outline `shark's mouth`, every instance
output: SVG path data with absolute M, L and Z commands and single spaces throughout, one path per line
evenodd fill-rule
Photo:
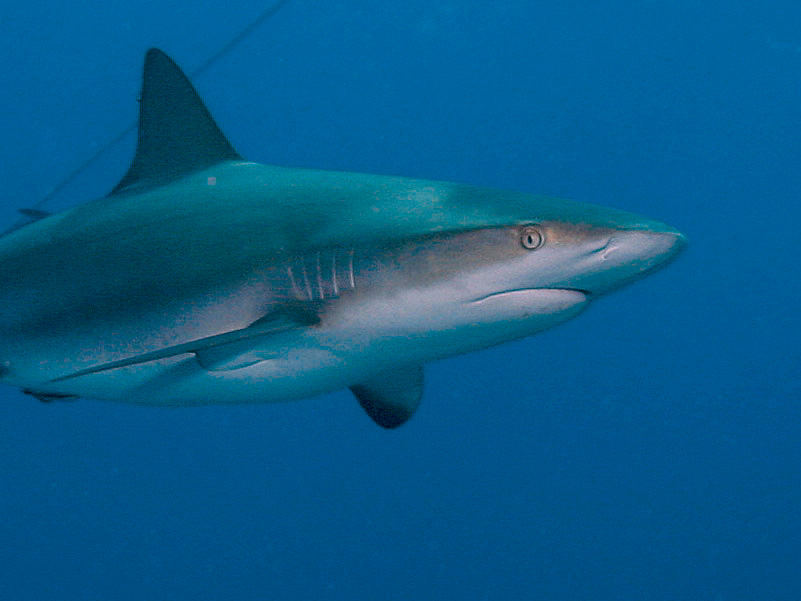
M 591 291 L 575 288 L 520 288 L 512 289 L 496 292 L 474 299 L 471 303 L 481 303 L 495 299 L 520 299 L 525 298 L 532 301 L 540 300 L 549 304 L 555 301 L 567 302 L 569 304 L 574 304 L 587 301 L 591 295 Z

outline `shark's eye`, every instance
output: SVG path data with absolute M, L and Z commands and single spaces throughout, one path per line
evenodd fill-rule
M 522 228 L 520 240 L 523 247 L 529 250 L 535 250 L 541 247 L 544 242 L 544 238 L 541 232 L 537 227 L 530 226 Z

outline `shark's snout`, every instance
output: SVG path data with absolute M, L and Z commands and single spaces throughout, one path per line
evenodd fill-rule
M 667 226 L 657 228 L 622 230 L 615 231 L 603 246 L 592 253 L 590 260 L 593 264 L 587 272 L 584 287 L 594 294 L 602 294 L 618 288 L 670 263 L 686 245 L 686 238 L 681 232 Z
M 608 246 L 604 253 L 604 258 L 613 258 L 616 252 L 624 256 L 625 260 L 632 261 L 642 269 L 649 269 L 666 263 L 673 259 L 686 245 L 686 239 L 684 235 L 673 229 L 665 231 L 643 230 L 635 230 L 616 232 L 611 238 Z

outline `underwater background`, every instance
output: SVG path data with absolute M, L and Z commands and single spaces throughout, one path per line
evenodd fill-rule
M 11 388 L 0 389 L 0 598 L 10 600 L 179 599 L 362 600 L 801 600 L 801 270 L 799 256 L 801 206 L 801 3 L 784 1 L 497 2 L 421 0 L 398 2 L 293 0 L 193 83 L 236 148 L 250 160 L 283 165 L 407 175 L 543 193 L 622 208 L 665 221 L 689 235 L 689 249 L 669 268 L 597 302 L 581 317 L 539 336 L 430 365 L 422 407 L 407 425 L 391 433 L 374 426 L 347 391 L 296 403 L 185 409 L 151 408 L 86 401 L 44 405 Z M 1 224 L 8 224 L 135 118 L 145 49 L 162 47 L 190 74 L 270 5 L 259 1 L 63 2 L 32 0 L 2 6 L 0 46 Z M 128 167 L 135 140 L 130 136 L 44 208 L 58 210 L 108 193 Z

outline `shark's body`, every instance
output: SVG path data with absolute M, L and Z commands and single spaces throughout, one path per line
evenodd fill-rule
M 666 225 L 620 211 L 574 202 L 446 183 L 382 176 L 282 168 L 246 162 L 230 146 L 179 69 L 161 51 L 151 50 L 146 59 L 137 154 L 128 173 L 109 196 L 29 224 L 0 239 L 0 378 L 44 400 L 77 396 L 151 404 L 182 404 L 267 402 L 297 399 L 350 386 L 374 421 L 389 428 L 404 422 L 414 412 L 422 392 L 423 363 L 530 335 L 576 316 L 593 296 L 612 290 L 667 262 L 683 246 L 681 234 Z

